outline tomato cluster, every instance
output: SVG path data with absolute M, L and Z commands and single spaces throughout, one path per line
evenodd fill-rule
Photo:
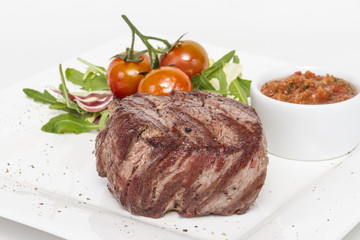
M 209 63 L 208 55 L 203 47 L 197 42 L 189 40 L 183 40 L 174 45 L 170 51 L 160 57 L 160 67 L 155 69 L 151 67 L 148 55 L 144 54 L 139 57 L 138 61 L 128 61 L 124 59 L 116 57 L 111 61 L 107 71 L 107 82 L 112 92 L 116 97 L 121 98 L 131 95 L 137 92 L 148 93 L 158 96 L 168 95 L 172 90 L 191 91 L 192 89 L 191 79 L 195 74 L 199 74 L 208 67 Z

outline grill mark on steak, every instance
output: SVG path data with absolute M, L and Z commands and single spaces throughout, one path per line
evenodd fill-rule
M 250 107 L 239 102 L 213 93 L 195 91 L 186 93 L 174 91 L 167 97 L 156 97 L 146 94 L 136 94 L 120 101 L 115 99 L 108 109 L 111 116 L 107 124 L 97 137 L 96 144 L 97 169 L 100 176 L 107 176 L 109 181 L 108 187 L 118 201 L 126 208 L 133 213 L 156 218 L 160 217 L 170 210 L 176 210 L 180 215 L 188 217 L 200 215 L 215 214 L 225 215 L 244 212 L 250 207 L 256 198 L 265 179 L 267 162 L 265 138 L 263 134 L 261 125 L 255 111 Z
M 167 133 L 169 132 L 169 130 L 165 124 L 161 120 L 158 115 L 158 112 L 153 110 L 154 109 L 149 109 L 150 105 L 144 104 L 146 102 L 133 101 L 129 101 L 128 106 L 127 104 L 123 111 L 127 111 L 135 115 L 137 119 L 144 121 L 149 121 L 155 125 L 158 129 Z
M 203 106 L 205 105 L 216 106 L 216 108 L 220 108 L 225 109 L 224 106 L 226 106 L 230 108 L 234 106 L 235 107 L 240 109 L 241 113 L 245 113 L 252 118 L 259 119 L 254 109 L 249 106 L 242 103 L 238 101 L 231 99 L 224 99 L 223 96 L 222 96 L 218 94 L 214 94 L 210 92 L 200 91 L 192 91 L 194 92 L 189 92 L 189 95 L 192 95 L 197 97 L 203 101 Z M 231 101 L 231 106 L 229 106 L 229 105 L 225 103 L 229 101 Z M 226 113 L 231 115 L 229 112 Z
M 236 121 L 230 117 L 226 117 L 230 115 L 231 115 L 226 108 L 222 107 L 216 102 L 216 104 L 213 104 L 214 100 L 212 99 L 208 100 L 202 95 L 209 96 L 209 93 L 205 92 L 201 92 L 201 94 L 198 92 L 190 92 L 195 96 L 200 96 L 202 97 L 197 99 L 197 100 L 201 99 L 203 108 L 201 108 L 202 112 L 201 111 L 202 115 L 211 116 L 211 121 L 205 121 L 201 124 L 206 128 L 210 129 L 212 128 L 211 124 L 217 121 L 220 123 L 226 118 L 225 120 L 231 121 L 234 125 L 228 124 L 226 125 L 230 128 L 233 128 L 237 123 L 237 121 Z M 192 97 L 185 99 L 185 103 L 189 102 L 192 104 L 198 104 L 198 102 L 196 102 L 196 98 Z M 237 101 L 233 101 L 240 106 L 242 111 L 249 108 L 249 107 Z M 253 111 L 245 111 L 247 115 L 248 115 L 253 118 L 254 118 L 254 114 L 256 116 L 255 112 Z M 217 96 L 214 98 L 219 99 L 223 102 L 223 97 L 219 96 L 220 97 Z M 213 134 L 218 134 L 218 133 L 215 129 L 211 129 L 213 130 Z M 241 125 L 246 127 L 246 123 Z M 244 134 L 239 134 L 239 136 L 244 136 Z M 241 119 L 238 116 L 237 120 Z M 201 118 L 201 116 L 197 116 L 199 118 Z M 219 129 L 220 131 L 221 127 L 220 125 Z M 183 93 L 179 94 L 183 95 Z M 235 110 L 239 111 L 238 109 Z M 232 112 L 234 111 L 229 111 Z M 248 136 L 244 137 L 245 138 Z
M 181 134 L 186 136 L 187 137 L 196 144 L 200 144 L 202 145 L 207 144 L 211 146 L 219 145 L 218 144 L 216 140 L 216 138 L 208 128 L 197 119 L 193 117 L 184 110 L 186 109 L 179 107 L 181 106 L 177 106 L 175 107 L 169 107 L 169 110 L 175 115 L 177 120 L 175 124 L 177 125 L 175 126 L 180 126 L 184 129 L 177 129 Z M 185 132 L 186 127 L 187 128 L 191 129 L 191 135 L 190 132 Z
M 256 189 L 260 190 L 264 184 L 265 179 L 266 175 L 266 172 L 263 172 L 251 185 L 247 186 L 245 190 L 243 195 L 238 201 L 247 203 L 242 207 L 234 211 L 233 211 L 232 207 L 234 206 L 230 205 L 228 208 L 230 209 L 227 211 L 227 215 L 234 213 L 234 212 L 238 214 L 242 214 L 247 211 L 252 204 L 258 196 L 259 192 L 258 191 L 255 195 L 252 189 Z M 236 199 L 234 199 L 233 202 L 236 202 Z
M 161 158 L 156 159 L 156 161 L 152 161 L 150 165 L 148 166 L 148 170 L 143 174 L 142 179 L 145 182 L 149 182 L 154 184 L 152 185 L 157 185 L 157 181 L 162 179 L 161 175 L 167 173 L 162 170 L 163 169 L 168 169 L 174 160 L 176 161 L 176 164 L 180 169 L 183 164 L 184 160 L 188 159 L 189 153 L 190 155 L 190 150 L 185 147 L 180 148 L 180 146 L 169 146 L 164 148 L 162 151 L 166 151 L 166 154 L 163 154 Z M 148 195 L 148 190 L 150 189 L 145 189 L 142 196 L 145 200 Z
M 216 187 L 213 181 L 204 190 L 199 192 L 195 190 L 200 188 L 199 184 L 193 184 L 197 178 L 204 173 L 204 170 L 208 169 L 220 158 L 216 158 L 220 155 L 215 150 L 208 152 L 202 152 L 201 157 L 194 164 L 189 170 L 187 174 L 194 177 L 188 181 L 186 187 L 183 198 L 184 199 L 182 208 L 179 212 L 180 215 L 184 215 L 194 216 L 200 214 L 196 210 L 209 198 L 211 197 Z M 216 180 L 218 179 L 223 175 L 219 171 L 215 171 L 214 175 L 217 174 Z M 203 169 L 203 171 L 199 173 L 198 169 Z
M 118 118 L 114 118 L 110 121 L 124 121 L 130 123 L 127 125 L 117 125 L 113 127 L 117 127 L 116 128 L 115 132 L 124 132 L 124 136 L 121 138 L 116 138 L 116 142 L 112 143 L 113 145 L 114 151 L 107 154 L 103 152 L 106 147 L 101 146 L 103 145 L 110 144 L 106 141 L 102 142 L 96 142 L 96 149 L 100 149 L 96 153 L 97 158 L 102 157 L 103 154 L 105 154 L 105 157 L 111 159 L 111 161 L 103 162 L 97 162 L 97 169 L 101 174 L 105 174 L 104 169 L 111 168 L 113 164 L 121 163 L 121 162 L 125 157 L 128 151 L 133 135 L 136 134 L 136 129 L 138 129 L 139 125 L 134 123 L 131 119 L 131 115 L 126 114 L 122 114 Z M 99 137 L 103 138 L 107 138 L 107 135 L 111 135 L 114 133 L 110 131 L 108 127 L 106 127 L 103 132 Z M 117 155 L 115 159 L 113 159 L 113 155 Z M 105 163 L 105 165 L 102 164 Z
M 197 174 L 193 174 L 193 170 L 196 165 L 204 162 L 200 159 L 207 156 L 194 154 L 190 155 L 189 151 L 180 161 L 185 161 L 187 164 L 182 164 L 184 168 L 181 168 L 172 176 L 170 181 L 167 181 L 163 189 L 164 189 L 158 199 L 151 204 L 151 210 L 155 212 L 162 212 L 167 210 L 165 209 L 173 199 L 178 192 L 182 192 L 183 195 L 185 195 L 187 186 L 197 178 Z M 174 199 L 181 203 L 179 203 L 178 208 L 182 209 L 186 204 L 187 199 L 182 196 L 181 199 Z M 144 194 L 144 198 L 146 198 L 148 194 Z M 146 209 L 144 205 L 142 209 Z M 153 175 L 149 178 L 152 179 Z M 149 214 L 153 214 L 151 211 Z M 156 185 L 156 181 L 154 184 Z M 158 210 L 161 209 L 161 211 Z
M 135 205 L 133 200 L 141 199 L 141 201 L 136 202 L 136 206 L 134 206 L 134 210 L 139 214 L 142 214 L 156 208 L 153 207 L 154 203 L 158 202 L 162 199 L 156 199 L 156 200 L 152 198 L 152 191 L 156 185 L 158 189 L 162 186 L 158 186 L 156 176 L 158 176 L 161 174 L 158 174 L 160 169 L 148 167 L 146 171 L 136 175 L 132 176 L 132 182 L 136 183 L 130 186 L 129 193 L 131 192 L 131 199 L 128 200 L 129 204 Z M 149 194 L 151 190 L 151 199 L 149 199 L 150 195 Z M 136 209 L 140 209 L 137 212 Z M 164 194 L 161 195 L 164 196 Z

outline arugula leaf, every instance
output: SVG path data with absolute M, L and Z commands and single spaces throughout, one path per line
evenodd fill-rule
M 90 91 L 105 90 L 109 90 L 109 87 L 106 81 L 106 76 L 102 75 L 97 75 L 93 73 L 88 73 L 87 71 L 87 74 L 82 73 L 79 71 L 71 68 L 67 68 L 65 72 L 66 79 L 71 82 L 82 87 L 83 90 Z
M 218 68 L 223 68 L 223 67 L 225 64 L 230 62 L 233 58 L 235 55 L 235 50 L 234 50 L 230 51 L 230 52 L 226 54 L 212 65 L 213 66 L 220 67 Z
M 105 68 L 98 66 L 95 65 L 91 63 L 86 61 L 86 60 L 80 58 L 76 58 L 80 61 L 85 64 L 89 67 L 88 70 L 90 72 L 91 72 L 104 76 L 106 76 L 106 72 Z
M 201 86 L 200 83 L 200 74 L 196 74 L 192 77 L 191 81 L 193 86 L 193 90 L 199 90 Z
M 78 114 L 79 113 L 75 110 L 67 107 L 67 105 L 63 103 L 59 102 L 53 104 L 51 104 L 49 108 L 52 109 L 56 110 L 60 110 L 74 114 Z
M 107 109 L 105 110 L 101 113 L 101 116 L 98 124 L 100 129 L 104 126 L 107 121 L 109 117 L 109 114 Z
M 205 74 L 201 74 L 199 79 L 200 81 L 199 80 L 200 84 L 200 89 L 205 89 L 203 88 L 210 90 L 214 90 L 216 89 L 212 86 L 214 85 L 211 85 L 210 80 L 212 80 L 208 78 Z
M 78 118 L 69 113 L 65 113 L 67 114 L 62 114 L 57 116 L 50 119 L 48 123 L 44 125 L 41 129 L 42 130 L 46 132 L 53 133 L 75 133 L 77 134 L 94 130 L 100 129 L 100 126 L 97 124 L 88 122 L 88 121 L 81 119 Z
M 211 72 L 211 73 L 206 77 L 211 80 L 212 79 L 217 79 L 218 83 L 217 83 L 219 87 L 218 88 L 220 93 L 226 93 L 228 88 L 228 84 L 226 78 L 226 76 L 224 72 L 221 68 L 215 66 L 214 68 L 217 70 Z
M 44 93 L 42 93 L 38 91 L 32 89 L 26 88 L 22 90 L 26 95 L 34 100 L 34 101 L 39 102 L 46 104 L 53 104 L 57 102 L 56 98 L 52 95 L 46 90 L 44 90 Z
M 240 62 L 240 60 L 238 56 L 236 55 L 234 55 L 233 59 L 233 63 L 239 64 Z
M 233 95 L 235 98 L 236 99 L 243 103 L 248 104 L 248 100 L 247 99 L 250 95 L 250 87 L 251 81 L 242 79 L 238 77 L 233 81 L 232 81 L 229 87 L 229 94 Z
M 57 102 L 58 103 L 51 104 L 49 108 L 52 109 L 61 109 L 61 110 L 68 107 L 67 106 L 67 105 L 63 103 Z M 74 109 L 70 109 L 68 110 L 72 110 Z
M 79 112 L 77 110 L 70 108 L 65 104 L 61 102 L 60 102 L 52 95 L 46 90 L 44 90 L 44 93 L 42 93 L 32 89 L 25 88 L 23 91 L 26 95 L 34 100 L 34 101 L 39 102 L 46 104 L 50 104 L 49 108 L 52 109 L 60 110 L 75 114 L 79 114 Z
M 246 97 L 250 97 L 250 90 L 251 84 L 251 80 L 249 80 L 243 79 L 239 77 L 235 80 L 239 81 L 240 85 L 241 85 L 245 92 Z
M 221 67 L 216 66 L 212 65 L 206 69 L 202 71 L 201 75 L 205 75 L 208 76 L 212 74 L 212 73 L 216 71 L 220 68 L 221 70 Z
M 208 68 L 202 71 L 201 75 L 195 75 L 191 80 L 193 84 L 193 90 L 203 90 L 213 92 L 234 98 L 244 103 L 249 104 L 247 99 L 250 95 L 250 87 L 251 81 L 240 78 L 241 74 L 241 66 L 239 65 L 240 61 L 237 55 L 235 55 L 235 49 L 226 54 Z M 230 63 L 231 59 L 233 63 Z
M 65 71 L 65 75 L 67 80 L 75 84 L 80 86 L 85 87 L 86 83 L 85 84 L 84 74 L 77 70 L 72 68 L 67 68 Z
M 88 67 L 85 73 L 83 73 L 77 70 L 70 68 L 66 69 L 65 74 L 67 80 L 77 85 L 81 86 L 83 90 L 90 91 L 105 90 L 109 90 L 109 87 L 107 83 L 106 76 L 106 69 L 102 67 L 98 66 L 95 65 L 83 59 L 79 58 L 77 59 L 88 66 Z
M 62 65 L 60 63 L 59 68 L 59 70 L 61 78 L 61 80 L 62 84 L 60 84 L 59 89 L 62 93 L 63 98 L 64 97 L 66 104 L 68 108 L 73 109 L 80 113 L 80 110 L 77 104 L 71 101 L 69 97 L 68 92 L 69 92 L 66 86 L 64 77 L 62 69 Z
M 215 78 L 218 80 L 218 84 L 219 88 L 218 92 L 224 94 L 227 92 L 228 84 L 226 80 L 226 76 L 223 70 L 222 69 L 226 63 L 230 62 L 233 58 L 235 54 L 235 50 L 234 50 L 224 55 L 224 56 L 214 63 L 208 68 L 203 71 L 202 72 L 199 76 L 195 75 L 192 79 L 193 87 L 196 90 L 204 90 L 216 92 L 216 88 L 210 83 L 211 79 Z

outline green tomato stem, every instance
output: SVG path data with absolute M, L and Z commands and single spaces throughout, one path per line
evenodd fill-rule
M 133 35 L 136 34 L 142 41 L 147 48 L 150 59 L 151 64 L 152 68 L 156 68 L 158 66 L 155 66 L 156 62 L 155 63 L 156 54 L 166 54 L 172 47 L 172 46 L 167 40 L 155 37 L 143 35 L 131 22 L 127 17 L 126 15 L 122 15 L 122 17 L 126 23 L 127 23 L 131 30 Z M 154 47 L 149 43 L 148 39 L 159 41 L 166 45 L 166 49 L 164 50 L 160 50 Z M 135 40 L 133 40 L 132 45 L 134 41 Z
M 134 46 L 135 40 L 135 34 L 136 33 L 132 32 L 132 41 L 129 53 L 128 52 L 129 56 L 129 59 L 133 59 Z

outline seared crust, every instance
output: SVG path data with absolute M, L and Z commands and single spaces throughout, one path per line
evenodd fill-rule
M 108 188 L 122 205 L 132 213 L 155 218 L 161 217 L 167 212 L 173 210 L 178 211 L 179 215 L 189 217 L 211 214 L 229 215 L 235 213 L 242 214 L 252 205 L 264 183 L 268 161 L 266 154 L 266 143 L 260 121 L 254 109 L 237 101 L 213 93 L 200 91 L 186 92 L 173 91 L 169 97 L 156 97 L 146 94 L 136 94 L 121 100 L 114 100 L 109 109 L 111 117 L 96 139 L 96 147 L 97 169 L 100 176 L 109 178 Z

